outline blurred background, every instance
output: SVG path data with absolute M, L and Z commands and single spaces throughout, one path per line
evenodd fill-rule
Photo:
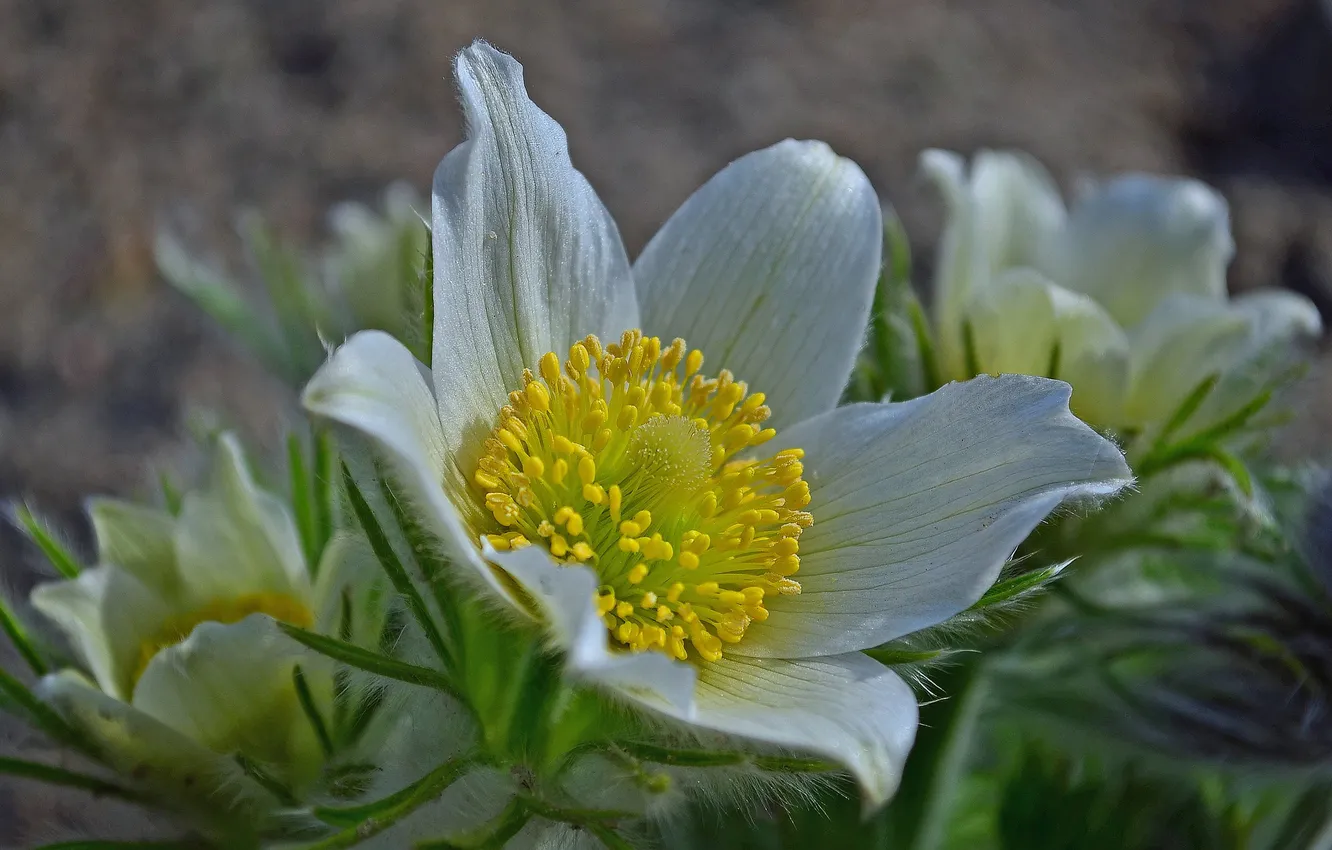
M 1220 188 L 1230 201 L 1238 250 L 1231 288 L 1279 285 L 1303 292 L 1332 320 L 1332 3 L 1317 0 L 562 0 L 0 0 L 0 501 L 22 496 L 77 533 L 85 494 L 142 492 L 157 471 L 178 471 L 190 463 L 187 421 L 208 410 L 261 448 L 276 449 L 291 409 L 287 390 L 156 274 L 153 235 L 163 222 L 189 233 L 191 247 L 238 266 L 237 212 L 258 209 L 286 238 L 312 246 L 326 239 L 328 206 L 342 200 L 378 201 L 386 184 L 402 178 L 425 194 L 434 165 L 462 134 L 449 72 L 453 52 L 481 36 L 523 61 L 532 96 L 568 130 L 573 155 L 620 223 L 632 255 L 696 186 L 734 157 L 788 136 L 824 139 L 861 166 L 902 217 L 914 243 L 917 281 L 926 282 L 942 211 L 916 170 L 922 148 L 1019 147 L 1044 160 L 1068 188 L 1081 176 L 1133 170 L 1198 175 Z M 1332 420 L 1332 362 L 1325 353 L 1284 441 L 1292 453 L 1326 452 Z M 23 825 L 59 815 L 28 789 L 0 788 L 0 844 L 21 840 Z M 36 556 L 5 526 L 0 541 L 9 582 Z

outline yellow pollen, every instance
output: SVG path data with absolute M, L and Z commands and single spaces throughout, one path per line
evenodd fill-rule
M 607 344 L 591 335 L 571 346 L 564 364 L 554 352 L 543 355 L 502 409 L 471 478 L 481 511 L 473 516 L 478 530 L 499 552 L 540 544 L 558 561 L 585 564 L 600 577 L 595 606 L 616 644 L 626 652 L 658 651 L 680 660 L 715 661 L 755 623 L 768 619 L 767 599 L 798 594 L 799 535 L 814 522 L 799 448 L 766 455 L 758 448 L 777 434 L 762 424 L 773 414 L 764 396 L 724 369 L 713 379 L 700 373 L 704 355 L 677 338 L 668 345 L 634 330 Z

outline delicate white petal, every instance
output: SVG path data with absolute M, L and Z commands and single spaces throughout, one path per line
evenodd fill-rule
M 1247 292 L 1231 300 L 1230 305 L 1249 319 L 1251 330 L 1251 345 L 1255 353 L 1271 345 L 1283 343 L 1292 339 L 1317 337 L 1323 330 L 1321 317 L 1316 306 L 1305 296 L 1290 291 L 1273 289 Z
M 894 672 L 859 652 L 806 660 L 750 659 L 728 656 L 700 667 L 695 725 L 827 757 L 846 767 L 856 777 L 864 793 L 867 808 L 877 808 L 892 797 L 914 738 L 918 721 L 917 702 L 911 690 Z
M 921 154 L 921 168 L 937 187 L 946 204 L 947 222 L 938 248 L 934 296 L 939 348 L 945 371 L 951 377 L 966 378 L 961 324 L 969 301 L 989 288 L 998 274 L 1010 267 L 1031 264 L 1043 243 L 1064 222 L 1064 208 L 1054 181 L 1038 162 L 1024 154 L 984 151 L 977 155 L 968 181 L 964 159 L 954 153 L 931 149 Z
M 455 67 L 467 123 L 467 140 L 445 156 L 434 177 L 433 242 L 435 317 L 433 364 L 446 445 L 467 465 L 474 461 L 509 391 L 520 389 L 523 368 L 536 368 L 540 356 L 551 350 L 563 357 L 572 343 L 590 332 L 618 339 L 621 332 L 638 324 L 638 312 L 628 262 L 615 224 L 586 179 L 570 163 L 564 130 L 527 97 L 520 63 L 479 41 L 459 54 Z
M 779 435 L 783 445 L 805 448 L 805 479 L 810 483 L 813 524 L 801 537 L 800 595 L 772 597 L 766 602 L 772 616 L 754 625 L 730 653 L 771 657 L 806 657 L 863 649 L 944 620 L 971 605 L 991 586 L 1004 562 L 1029 532 L 1066 498 L 1111 495 L 1132 480 L 1121 452 L 1068 412 L 1069 386 L 1059 381 L 1012 375 L 948 385 L 932 394 L 901 404 L 862 404 L 839 408 Z
M 219 438 L 213 472 L 213 491 L 217 494 L 236 527 L 250 536 L 256 549 L 261 547 L 268 565 L 282 573 L 293 590 L 306 587 L 309 581 L 309 573 L 294 516 L 286 501 L 260 488 L 252 477 L 239 442 L 234 434 L 226 433 Z
M 1143 428 L 1164 425 L 1194 390 L 1209 377 L 1222 375 L 1231 367 L 1237 353 L 1244 352 L 1250 326 L 1247 317 L 1227 304 L 1204 296 L 1176 293 L 1166 297 L 1147 319 L 1133 331 L 1128 397 L 1125 409 L 1126 423 Z
M 1007 272 L 975 295 L 967 307 L 966 316 L 978 373 L 1006 373 L 1047 376 L 1054 362 L 1054 351 L 1058 338 L 1050 290 L 1054 286 L 1032 269 L 1020 269 Z
M 838 156 L 823 143 L 788 140 L 733 162 L 692 195 L 658 232 L 635 263 L 634 276 L 643 310 L 644 330 L 668 342 L 678 336 L 703 352 L 710 374 L 726 367 L 753 389 L 766 393 L 776 429 L 833 407 L 840 397 L 863 339 L 880 263 L 883 235 L 881 206 L 866 177 L 855 164 Z
M 116 565 L 135 575 L 148 585 L 168 595 L 174 594 L 180 581 L 175 567 L 174 536 L 175 518 L 163 511 L 116 499 L 97 498 L 89 501 L 88 509 L 97 542 L 99 563 Z
M 363 535 L 343 533 L 331 540 L 322 555 L 313 595 L 316 630 L 326 634 L 339 634 L 343 620 L 345 599 L 351 618 L 350 641 L 363 646 L 376 646 L 393 591 L 367 539 Z
M 141 662 L 142 642 L 172 615 L 172 609 L 160 596 L 133 574 L 114 566 L 101 566 L 82 571 L 76 579 L 39 585 L 32 591 L 31 602 L 35 608 L 58 625 L 71 641 L 102 689 L 114 697 L 127 699 L 132 687 L 132 678 Z
M 633 653 L 610 652 L 608 630 L 594 607 L 598 582 L 592 571 L 582 566 L 556 564 L 540 546 L 529 546 L 501 553 L 483 541 L 485 557 L 502 567 L 525 589 L 539 608 L 539 615 L 546 625 L 552 642 L 567 654 L 566 667 L 573 675 L 614 690 L 640 703 L 687 718 L 693 714 L 695 668 L 656 652 Z
M 313 779 L 322 758 L 317 738 L 297 698 L 293 682 L 293 669 L 299 662 L 318 703 L 327 711 L 331 706 L 332 681 L 327 662 L 285 637 L 267 615 L 251 615 L 234 624 L 201 623 L 185 641 L 163 650 L 152 658 L 134 689 L 133 707 L 215 752 L 243 754 L 279 769 L 285 777 L 298 783 Z
M 1070 404 L 1075 414 L 1099 427 L 1118 426 L 1127 383 L 1129 353 L 1127 336 L 1096 302 L 1087 296 L 1054 285 L 1033 269 L 1010 269 L 972 300 L 967 312 L 979 373 L 1007 373 L 1054 377 L 1068 381 L 1074 388 Z
M 1226 202 L 1216 191 L 1197 181 L 1131 174 L 1112 179 L 1082 201 L 1074 210 L 1063 233 L 1051 242 L 1040 266 L 1058 284 L 1094 297 L 1121 324 L 1128 328 L 1145 318 L 1169 293 L 1189 293 L 1220 301 L 1225 297 L 1225 272 L 1234 250 Z
M 448 483 L 459 493 L 464 486 L 461 470 L 449 463 L 434 396 L 414 357 L 402 344 L 383 332 L 369 331 L 353 335 L 312 378 L 301 399 L 309 412 L 332 420 L 363 434 L 391 468 L 395 482 L 403 486 L 426 527 L 439 539 L 451 561 L 461 567 L 469 567 L 502 599 L 518 604 L 479 556 L 471 536 L 445 490 Z
M 276 801 L 247 777 L 231 759 L 210 751 L 197 742 L 125 703 L 101 692 L 67 672 L 43 677 L 37 689 L 38 695 L 57 709 L 62 716 L 95 742 L 108 765 L 122 775 L 171 799 L 189 798 L 212 814 L 240 810 L 253 817 L 276 805 Z

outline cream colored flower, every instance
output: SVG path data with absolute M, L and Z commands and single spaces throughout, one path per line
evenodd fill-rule
M 352 541 L 336 541 L 327 547 L 315 581 L 303 554 L 294 521 L 285 503 L 255 485 L 234 438 L 219 439 L 211 489 L 186 495 L 178 516 L 117 500 L 95 500 L 90 508 L 98 545 L 98 564 L 71 580 L 40 585 L 33 591 L 31 603 L 64 631 L 92 675 L 92 682 L 71 671 L 45 677 L 39 691 L 91 737 L 109 762 L 133 778 L 172 791 L 214 794 L 224 785 L 229 795 L 264 794 L 245 779 L 231 756 L 242 755 L 298 790 L 316 777 L 324 759 L 320 743 L 296 696 L 292 670 L 299 662 L 320 710 L 331 708 L 332 680 L 327 664 L 280 634 L 274 620 L 310 628 L 337 628 L 342 590 L 371 562 Z
M 1164 425 L 1193 391 L 1212 377 L 1220 381 L 1185 428 L 1194 432 L 1215 424 L 1245 406 L 1270 385 L 1292 339 L 1319 334 L 1321 324 L 1315 307 L 1302 296 L 1279 290 L 1258 291 L 1227 299 L 1225 274 L 1233 251 L 1225 200 L 1200 181 L 1128 174 L 1089 188 L 1069 213 L 1052 179 L 1035 159 L 1016 153 L 981 152 L 969 167 L 959 155 L 937 150 L 924 153 L 921 163 L 946 200 L 948 220 L 938 259 L 934 306 L 939 352 L 946 380 L 1002 372 L 1058 377 L 1073 385 L 1072 410 L 1099 428 L 1127 432 L 1150 432 Z
M 433 223 L 435 325 L 430 369 L 384 333 L 358 333 L 337 351 L 304 392 L 308 410 L 363 433 L 457 568 L 514 611 L 542 622 L 571 674 L 651 711 L 707 729 L 836 759 L 857 776 L 871 805 L 889 798 L 913 738 L 917 715 L 914 694 L 895 674 L 858 651 L 946 619 L 977 600 L 1027 533 L 1066 498 L 1114 493 L 1131 477 L 1119 450 L 1069 414 L 1067 384 L 1028 377 L 984 378 L 903 404 L 836 406 L 862 341 L 880 263 L 882 229 L 878 199 L 859 168 L 820 143 L 787 141 L 741 158 L 708 182 L 670 219 L 631 268 L 613 220 L 569 158 L 563 130 L 527 98 L 519 63 L 479 42 L 456 60 L 469 137 L 443 160 L 435 175 Z

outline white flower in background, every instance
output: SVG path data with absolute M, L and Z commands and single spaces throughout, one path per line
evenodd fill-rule
M 98 545 L 98 566 L 82 571 L 76 579 L 40 585 L 32 593 L 32 604 L 65 632 L 95 681 L 69 671 L 45 677 L 39 691 L 90 737 L 110 762 L 131 778 L 175 792 L 216 795 L 219 784 L 236 796 L 260 790 L 247 785 L 231 755 L 242 755 L 297 789 L 315 778 L 324 760 L 320 743 L 296 696 L 292 670 L 299 662 L 319 709 L 330 709 L 333 683 L 328 665 L 279 633 L 273 620 L 325 631 L 338 626 L 344 587 L 376 573 L 373 562 L 353 540 L 336 540 L 327 547 L 313 582 L 290 511 L 283 501 L 255 486 L 234 438 L 219 439 L 211 489 L 186 495 L 178 516 L 114 499 L 93 501 L 90 510 Z
M 454 564 L 515 610 L 543 622 L 572 674 L 661 714 L 704 728 L 833 758 L 855 773 L 872 805 L 889 798 L 914 735 L 917 701 L 897 675 L 858 651 L 948 618 L 977 600 L 1027 533 L 1066 498 L 1112 494 L 1131 478 L 1120 451 L 1069 414 L 1065 383 L 1014 376 L 955 385 L 909 403 L 836 406 L 862 341 L 879 267 L 882 233 L 879 201 L 861 171 L 821 143 L 786 141 L 733 162 L 688 200 L 630 267 L 615 224 L 584 177 L 570 165 L 563 129 L 527 98 L 519 63 L 481 42 L 462 52 L 455 65 L 470 133 L 435 172 L 433 224 L 436 322 L 431 369 L 385 333 L 354 335 L 313 378 L 303 397 L 309 410 L 364 433 Z
M 1227 297 L 1225 275 L 1234 250 L 1224 198 L 1199 181 L 1127 174 L 1088 188 L 1071 212 L 1066 210 L 1053 180 L 1038 162 L 1023 154 L 982 152 L 974 158 L 968 175 L 965 161 L 955 153 L 933 150 L 922 155 L 922 165 L 945 199 L 949 221 L 939 251 L 934 298 L 939 353 L 945 380 L 1002 372 L 1058 377 L 1073 385 L 1072 410 L 1095 426 L 1125 433 L 1150 431 L 1165 424 L 1190 394 L 1211 377 L 1220 380 L 1186 428 L 1196 432 L 1241 409 L 1272 384 L 1278 369 L 1289 362 L 1290 341 L 1320 333 L 1317 309 L 1304 297 L 1278 289 Z

